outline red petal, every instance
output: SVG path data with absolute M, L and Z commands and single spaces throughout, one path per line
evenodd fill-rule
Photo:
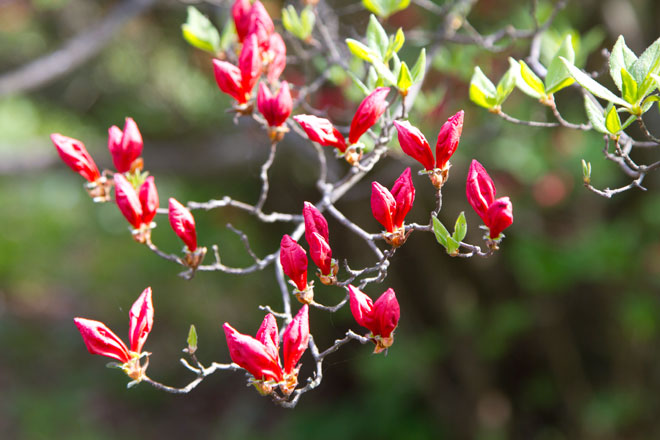
M 90 182 L 93 182 L 100 178 L 100 173 L 95 163 L 87 151 L 84 145 L 81 141 L 56 133 L 50 136 L 52 141 L 56 148 L 59 155 L 65 164 L 66 164 L 74 171 Z
M 437 138 L 436 151 L 436 168 L 444 168 L 446 164 L 454 153 L 459 143 L 462 132 L 464 115 L 463 109 L 448 119 L 448 120 L 441 128 Z
M 194 218 L 188 209 L 183 206 L 183 205 L 173 198 L 169 198 L 169 220 L 172 228 L 177 235 L 186 245 L 191 253 L 197 249 L 197 242 L 195 222 Z
M 127 362 L 131 359 L 128 349 L 124 343 L 103 323 L 98 321 L 78 317 L 73 319 L 80 332 L 84 342 L 91 354 L 96 354 L 109 357 L 117 360 L 123 364 Z
M 387 105 L 386 99 L 390 89 L 387 87 L 380 87 L 376 89 L 363 100 L 356 111 L 351 124 L 349 135 L 349 143 L 352 144 L 356 143 L 362 135 L 374 125 L 386 109 Z
M 394 124 L 397 129 L 398 140 L 403 152 L 422 164 L 426 170 L 432 170 L 434 167 L 434 159 L 428 142 L 420 130 L 413 126 L 407 121 L 398 122 L 394 120 Z
M 129 223 L 137 230 L 142 224 L 142 209 L 139 197 L 131 183 L 120 173 L 114 173 L 115 193 L 115 200 L 120 210 Z
M 393 218 L 396 212 L 396 202 L 389 190 L 377 182 L 372 182 L 371 207 L 374 218 L 385 228 L 387 232 L 393 232 L 394 228 Z
M 415 195 L 415 189 L 412 181 L 410 168 L 407 168 L 395 182 L 392 189 L 391 193 L 396 202 L 396 211 L 392 221 L 395 228 L 399 228 L 403 225 L 405 217 L 412 207 Z
M 305 303 L 284 331 L 283 338 L 283 356 L 284 372 L 288 374 L 292 373 L 300 359 L 308 347 L 309 339 L 309 328 L 308 307 Z
M 154 310 L 152 300 L 152 292 L 150 287 L 147 287 L 141 294 L 132 306 L 129 312 L 129 338 L 131 351 L 138 353 L 142 353 L 142 348 L 153 326 L 153 322 Z
M 280 261 L 284 272 L 295 284 L 300 291 L 304 291 L 307 287 L 307 269 L 308 263 L 306 254 L 303 248 L 294 240 L 290 236 L 285 234 L 281 240 L 280 253 Z

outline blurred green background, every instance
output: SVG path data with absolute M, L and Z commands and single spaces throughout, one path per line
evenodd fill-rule
M 152 352 L 149 376 L 178 387 L 194 378 L 178 363 L 190 323 L 196 324 L 200 339 L 198 355 L 203 363 L 229 361 L 221 325 L 227 320 L 244 333 L 254 333 L 263 316 L 257 305 L 281 306 L 272 268 L 246 277 L 201 272 L 190 282 L 177 276 L 179 267 L 158 258 L 131 240 L 127 225 L 114 204 L 94 205 L 81 188 L 82 180 L 61 163 L 47 135 L 55 131 L 83 140 L 100 167 L 112 167 L 106 147 L 107 128 L 132 115 L 143 133 L 145 166 L 156 178 L 162 205 L 167 198 L 201 201 L 226 195 L 250 202 L 258 198 L 258 172 L 269 150 L 266 136 L 250 121 L 231 122 L 228 98 L 216 89 L 208 57 L 186 45 L 179 33 L 188 2 L 165 1 L 126 22 L 98 55 L 54 81 L 32 90 L 0 96 L 0 421 L 0 439 L 287 438 L 291 439 L 382 438 L 415 439 L 659 439 L 660 351 L 658 292 L 660 288 L 660 199 L 655 175 L 645 181 L 648 192 L 633 190 L 607 201 L 582 188 L 580 158 L 592 161 L 594 186 L 613 188 L 627 183 L 622 173 L 601 156 L 602 140 L 596 133 L 526 128 L 507 124 L 467 101 L 467 88 L 474 64 L 495 80 L 507 69 L 506 58 L 527 56 L 527 42 L 518 42 L 497 55 L 469 46 L 446 44 L 438 51 L 411 119 L 432 139 L 446 117 L 465 108 L 465 129 L 445 190 L 441 220 L 450 225 L 461 210 L 467 213 L 470 242 L 479 242 L 478 219 L 465 200 L 464 179 L 470 159 L 477 157 L 492 174 L 500 194 L 512 197 L 515 219 L 500 252 L 492 258 L 463 260 L 448 257 L 430 234 L 414 234 L 393 259 L 386 283 L 366 289 L 373 298 L 390 286 L 397 291 L 402 313 L 395 344 L 386 357 L 371 354 L 371 348 L 352 343 L 327 359 L 323 385 L 304 396 L 295 410 L 281 409 L 246 386 L 243 373 L 215 373 L 187 396 L 173 396 L 142 385 L 126 391 L 127 377 L 104 367 L 106 359 L 88 354 L 71 319 L 76 315 L 101 320 L 122 337 L 127 333 L 127 311 L 145 286 L 153 287 L 156 323 L 145 348 Z M 0 76 L 59 48 L 65 41 L 107 16 L 120 2 L 72 0 L 0 0 Z M 620 33 L 638 54 L 656 38 L 660 6 L 652 0 L 570 1 L 551 29 L 557 36 L 574 29 L 591 52 L 586 66 L 597 71 L 604 63 L 600 48 L 609 48 Z M 273 252 L 288 225 L 262 225 L 238 210 L 195 212 L 201 245 L 217 243 L 226 265 L 250 264 L 240 240 L 224 226 L 229 222 L 247 233 L 258 256 Z M 305 201 L 319 198 L 314 182 L 317 165 L 308 142 L 291 133 L 279 147 L 267 209 L 297 212 Z M 370 233 L 379 230 L 369 211 L 370 180 L 389 186 L 409 162 L 394 153 L 337 205 Z M 529 28 L 530 2 L 519 0 L 480 0 L 469 15 L 470 23 L 487 34 L 508 24 Z M 347 124 L 355 104 L 348 79 L 339 76 L 313 101 Z M 312 330 L 321 349 L 355 326 L 347 308 L 333 315 L 311 311 Z M 357 266 L 371 262 L 364 245 L 330 220 L 333 253 Z M 441 20 L 414 4 L 385 23 L 390 32 L 398 27 L 434 29 Z M 354 2 L 330 2 L 341 15 L 341 30 L 348 36 L 362 36 L 369 16 Z M 435 201 L 426 178 L 414 176 L 418 196 L 408 221 L 424 222 Z M 546 119 L 545 109 L 517 91 L 504 106 L 513 116 Z M 585 121 L 580 94 L 566 90 L 557 97 L 561 113 L 570 121 Z M 167 252 L 178 252 L 181 245 L 160 215 L 153 240 Z M 197 5 L 219 25 L 225 23 L 229 1 Z M 317 289 L 317 299 L 330 305 L 344 296 L 339 290 Z M 410 33 L 404 57 L 413 60 L 424 40 Z M 292 64 L 283 75 L 301 85 L 303 68 Z M 660 132 L 656 108 L 647 117 L 653 132 Z M 275 19 L 282 3 L 265 1 Z M 340 175 L 347 167 L 334 161 L 330 172 Z M 303 357 L 303 376 L 309 373 L 309 358 Z M 540 15 L 552 4 L 540 2 Z

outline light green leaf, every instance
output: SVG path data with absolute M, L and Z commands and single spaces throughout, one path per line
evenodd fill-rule
M 567 35 L 550 63 L 545 80 L 545 88 L 548 94 L 555 93 L 564 88 L 575 82 L 559 57 L 563 57 L 574 64 L 575 54 L 570 35 Z
M 659 38 L 648 47 L 632 65 L 629 70 L 631 75 L 634 77 L 638 84 L 643 83 L 649 74 L 653 73 L 657 74 L 660 70 L 660 38 Z
M 521 72 L 521 66 L 518 61 L 510 57 L 509 56 L 510 69 L 514 72 L 515 76 L 515 84 L 517 88 L 527 95 L 537 99 L 542 97 L 533 89 L 522 79 Z
M 582 163 L 583 182 L 586 184 L 590 184 L 591 174 L 591 163 L 587 162 L 583 159 L 582 158 L 581 165 Z
M 383 62 L 376 58 L 374 58 L 371 62 L 379 77 L 385 81 L 388 85 L 396 86 L 397 79 L 387 66 Z
M 609 132 L 605 126 L 605 118 L 602 110 L 597 103 L 593 102 L 591 97 L 585 94 L 584 99 L 585 110 L 588 118 L 591 124 L 596 131 L 605 134 Z
M 637 59 L 637 57 L 626 45 L 623 35 L 620 35 L 612 49 L 609 60 L 609 64 L 610 74 L 618 89 L 622 91 L 621 69 L 629 70 Z
M 400 72 L 401 66 L 401 61 L 397 54 L 392 52 L 392 67 L 390 70 L 395 78 L 398 78 Z
M 367 80 L 366 84 L 369 90 L 373 90 L 380 85 L 378 84 L 379 80 L 379 77 L 374 67 L 370 66 L 368 70 L 367 76 Z M 380 82 L 382 85 L 382 80 Z M 366 93 L 369 94 L 370 92 Z
M 501 105 L 506 99 L 510 94 L 515 87 L 518 67 L 517 65 L 515 66 L 511 66 L 507 71 L 502 77 L 498 83 L 496 89 L 496 97 L 497 105 Z
M 366 97 L 370 92 L 369 88 L 353 73 L 353 72 L 349 70 L 345 71 L 353 81 L 354 83 Z
M 198 338 L 195 326 L 191 324 L 187 339 L 188 348 L 188 352 L 192 354 L 196 351 L 198 344 Z
M 458 252 L 459 244 L 454 238 L 450 236 L 451 237 L 447 237 L 447 244 L 446 249 L 448 254 L 452 256 L 453 256 Z
M 628 72 L 625 68 L 622 68 L 620 74 L 622 82 L 622 96 L 624 100 L 633 105 L 637 100 L 637 96 L 638 92 L 637 83 L 635 80 Z
M 404 94 L 405 94 L 410 87 L 413 83 L 412 77 L 406 63 L 402 61 L 400 71 L 398 76 L 397 85 L 398 90 Z
M 367 45 L 373 50 L 380 55 L 381 59 L 385 60 L 389 45 L 389 39 L 385 31 L 378 20 L 375 15 L 371 14 L 369 20 L 369 22 L 366 33 Z
M 383 4 L 383 0 L 362 0 L 362 4 L 366 9 L 380 17 L 386 16 L 385 10 Z
M 600 84 L 588 75 L 568 61 L 564 58 L 560 58 L 564 63 L 575 80 L 583 87 L 594 95 L 609 102 L 622 106 L 629 109 L 630 108 L 630 104 L 615 95 L 609 90 Z
M 618 134 L 621 130 L 621 121 L 615 106 L 610 104 L 606 110 L 605 121 L 605 125 L 609 133 L 614 134 Z
M 636 115 L 630 115 L 622 125 L 621 130 L 624 130 L 631 124 L 636 120 L 637 120 L 638 116 Z
M 495 87 L 491 81 L 486 77 L 478 66 L 475 66 L 473 75 L 470 82 L 469 95 L 471 100 L 478 105 L 485 108 L 490 109 L 498 105 L 497 98 L 497 92 Z
M 351 53 L 359 58 L 369 62 L 378 57 L 378 54 L 370 48 L 356 40 L 348 38 L 345 41 Z
M 417 83 L 423 80 L 425 74 L 426 68 L 426 53 L 425 48 L 422 48 L 419 55 L 417 60 L 412 68 L 411 73 L 414 83 Z
M 656 95 L 652 95 L 647 97 L 644 101 L 642 105 L 642 114 L 647 112 L 650 109 L 654 102 L 656 102 L 660 101 L 660 96 Z
M 304 32 L 305 37 L 304 40 L 309 39 L 313 31 L 315 23 L 316 16 L 312 7 L 308 6 L 302 10 L 300 17 L 301 24 Z
M 459 215 L 455 224 L 454 233 L 452 238 L 459 243 L 465 238 L 467 231 L 467 225 L 465 216 L 463 210 Z
M 433 220 L 433 229 L 436 239 L 443 247 L 447 248 L 447 241 L 450 237 L 449 233 L 445 227 L 435 215 L 432 220 Z
M 228 18 L 226 21 L 221 33 L 219 47 L 220 51 L 223 52 L 227 51 L 232 44 L 237 40 L 237 36 L 234 24 L 232 18 Z
M 535 92 L 531 96 L 538 98 L 541 98 L 546 96 L 545 86 L 541 80 L 529 67 L 524 61 L 520 60 L 519 62 L 520 66 L 520 72 L 522 80 Z
M 208 18 L 193 6 L 188 6 L 187 11 L 187 21 L 182 26 L 182 33 L 187 42 L 193 46 L 199 49 L 215 54 L 221 50 L 220 39 L 220 35 L 218 31 Z
M 405 36 L 403 31 L 402 28 L 398 28 L 394 37 L 394 40 L 392 45 L 392 49 L 394 52 L 398 52 L 401 48 L 403 45 L 405 41 Z

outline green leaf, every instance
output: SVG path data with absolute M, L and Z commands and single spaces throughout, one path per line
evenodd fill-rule
M 401 61 L 397 54 L 392 52 L 392 67 L 390 70 L 395 78 L 399 78 L 398 77 L 400 73 L 401 65 Z
M 433 229 L 436 239 L 443 247 L 447 248 L 447 241 L 450 237 L 449 233 L 445 227 L 435 215 L 432 219 L 433 221 Z
M 208 18 L 193 6 L 188 6 L 187 11 L 187 21 L 182 26 L 182 33 L 184 38 L 188 43 L 197 48 L 215 54 L 221 50 L 220 39 L 220 35 L 218 31 Z
M 293 5 L 288 5 L 287 7 L 283 8 L 281 12 L 282 18 L 282 23 L 284 28 L 290 33 L 300 39 L 303 32 L 302 24 L 295 9 Z
M 398 28 L 394 37 L 393 43 L 392 45 L 392 49 L 394 52 L 398 52 L 401 48 L 403 45 L 405 41 L 405 36 L 403 31 L 402 28 Z
M 614 134 L 618 134 L 621 130 L 621 121 L 615 106 L 610 104 L 606 110 L 605 121 L 605 125 L 609 133 Z
M 624 37 L 620 35 L 612 49 L 609 60 L 609 64 L 610 74 L 618 89 L 622 91 L 622 86 L 621 69 L 628 71 L 637 59 L 637 56 L 629 49 L 625 43 Z
M 545 87 L 543 83 L 539 77 L 534 73 L 524 61 L 520 60 L 519 62 L 520 66 L 520 72 L 522 80 L 535 92 L 532 96 L 539 98 L 545 97 L 546 95 Z
M 469 96 L 472 101 L 478 105 L 485 108 L 490 109 L 498 105 L 496 96 L 498 95 L 495 87 L 490 80 L 486 77 L 478 66 L 475 66 L 473 75 L 471 79 L 469 91 Z
M 410 87 L 413 83 L 412 77 L 406 63 L 402 61 L 397 83 L 397 87 L 399 91 L 405 94 Z
M 630 124 L 636 120 L 637 120 L 638 116 L 636 115 L 630 115 L 622 125 L 621 130 L 625 130 Z
M 658 73 L 660 70 L 660 38 L 659 38 L 648 47 L 632 65 L 629 70 L 632 76 L 634 77 L 638 84 L 643 83 L 649 74 L 654 73 Z
M 364 60 L 370 62 L 375 58 L 378 57 L 378 54 L 372 50 L 372 49 L 356 40 L 348 38 L 345 41 L 351 53 L 359 58 Z
M 362 4 L 366 9 L 380 17 L 386 16 L 384 7 L 383 6 L 383 0 L 362 0 Z
M 195 326 L 191 324 L 187 339 L 188 348 L 188 352 L 192 354 L 196 351 L 198 344 L 198 338 Z
M 422 48 L 419 55 L 417 60 L 412 68 L 411 73 L 414 83 L 417 83 L 423 80 L 426 70 L 426 53 L 425 48 Z
M 389 85 L 396 86 L 397 79 L 387 66 L 383 63 L 380 59 L 374 58 L 371 62 L 379 77 L 385 81 Z
M 537 99 L 542 97 L 533 89 L 522 79 L 521 72 L 521 67 L 520 63 L 513 58 L 509 57 L 510 69 L 514 72 L 515 76 L 515 84 L 517 88 L 527 95 Z
M 651 107 L 654 102 L 656 102 L 660 101 L 660 96 L 656 95 L 651 95 L 646 98 L 643 103 L 641 107 L 642 107 L 642 114 L 647 112 Z
M 599 105 L 593 101 L 591 97 L 585 94 L 584 99 L 585 110 L 588 118 L 591 124 L 596 131 L 605 134 L 609 132 L 605 126 L 605 118 L 602 110 Z
M 367 28 L 366 35 L 367 45 L 373 50 L 380 55 L 381 59 L 385 60 L 389 45 L 389 39 L 385 31 L 379 22 L 375 15 L 371 14 L 369 19 L 369 23 Z
M 345 71 L 353 81 L 355 84 L 366 97 L 370 92 L 369 88 L 350 70 Z
M 586 184 L 590 184 L 591 174 L 591 163 L 587 162 L 583 159 L 582 158 L 581 165 L 582 163 L 583 182 Z
M 572 84 L 574 81 L 569 72 L 559 57 L 563 57 L 574 64 L 575 54 L 570 35 L 567 35 L 550 63 L 545 80 L 545 88 L 548 94 L 554 93 Z
M 449 255 L 453 256 L 458 252 L 459 244 L 453 237 L 447 237 L 447 244 L 446 248 Z
M 496 97 L 497 105 L 501 105 L 506 99 L 510 94 L 515 87 L 516 83 L 516 79 L 518 67 L 517 65 L 510 67 L 507 71 L 502 77 L 498 83 L 496 89 Z
M 633 105 L 637 100 L 637 96 L 638 92 L 637 83 L 635 80 L 628 72 L 625 68 L 622 68 L 620 74 L 622 82 L 622 96 L 624 100 Z
M 455 224 L 454 233 L 452 237 L 455 241 L 459 243 L 465 238 L 467 231 L 467 225 L 465 217 L 463 210 L 459 215 Z
M 600 84 L 588 75 L 564 58 L 560 58 L 564 63 L 575 80 L 584 88 L 596 96 L 607 101 L 624 107 L 628 109 L 630 108 L 630 104 L 615 95 L 609 90 Z
M 316 16 L 311 6 L 307 6 L 302 10 L 300 17 L 302 27 L 304 31 L 305 36 L 305 40 L 309 39 L 313 31 L 315 23 Z
M 237 36 L 234 24 L 232 18 L 228 18 L 226 21 L 221 34 L 219 46 L 220 46 L 220 51 L 224 52 L 228 50 L 232 43 L 237 40 Z

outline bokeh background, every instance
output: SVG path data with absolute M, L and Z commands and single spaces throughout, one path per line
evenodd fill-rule
M 488 259 L 451 259 L 429 234 L 414 234 L 393 259 L 386 283 L 366 289 L 373 298 L 390 285 L 398 292 L 402 313 L 395 344 L 386 357 L 371 354 L 370 347 L 352 343 L 327 359 L 323 385 L 304 396 L 295 410 L 281 409 L 246 386 L 239 372 L 214 374 L 187 396 L 173 396 L 142 385 L 127 391 L 125 375 L 105 368 L 106 358 L 89 356 L 71 319 L 76 315 L 101 320 L 123 337 L 130 305 L 146 285 L 153 288 L 157 322 L 145 348 L 151 352 L 150 377 L 180 387 L 193 378 L 178 362 L 190 324 L 197 325 L 201 362 L 229 361 L 221 326 L 226 320 L 245 333 L 255 332 L 263 316 L 259 304 L 280 305 L 272 268 L 246 277 L 201 272 L 190 282 L 177 276 L 179 268 L 133 242 L 115 204 L 94 205 L 81 188 L 82 180 L 60 162 L 47 135 L 57 131 L 83 140 L 100 167 L 112 167 L 106 147 L 107 128 L 132 115 L 145 138 L 144 161 L 155 178 L 162 198 L 202 201 L 225 195 L 248 201 L 257 199 L 259 166 L 267 157 L 268 141 L 250 120 L 234 124 L 226 110 L 231 104 L 214 83 L 209 57 L 185 44 L 180 33 L 188 1 L 162 1 L 122 24 L 99 53 L 54 81 L 24 90 L 3 88 L 0 105 L 0 439 L 286 438 L 291 439 L 381 438 L 416 439 L 660 439 L 660 309 L 660 200 L 655 175 L 645 181 L 648 191 L 631 190 L 608 201 L 582 188 L 580 158 L 592 161 L 594 186 L 613 188 L 627 183 L 620 171 L 601 157 L 602 139 L 594 133 L 511 126 L 468 101 L 467 88 L 474 64 L 495 80 L 507 69 L 507 56 L 525 57 L 528 42 L 514 42 L 505 52 L 493 55 L 479 48 L 447 44 L 438 51 L 411 119 L 433 140 L 443 120 L 461 108 L 466 112 L 463 136 L 445 191 L 441 219 L 448 225 L 465 209 L 471 242 L 479 242 L 478 219 L 464 199 L 464 177 L 474 156 L 490 170 L 500 193 L 513 199 L 515 220 L 498 254 Z M 16 69 L 55 50 L 114 11 L 119 1 L 51 0 L 0 0 L 0 82 Z M 659 5 L 652 0 L 571 1 L 552 26 L 552 34 L 579 33 L 587 69 L 603 68 L 602 48 L 610 48 L 620 33 L 638 54 L 658 37 Z M 225 227 L 228 222 L 246 232 L 256 253 L 263 256 L 275 249 L 288 225 L 261 225 L 239 210 L 226 209 L 196 214 L 201 245 L 218 244 L 225 264 L 244 265 L 250 262 L 238 238 Z M 267 209 L 296 212 L 305 200 L 316 200 L 314 157 L 308 142 L 291 133 L 278 151 Z M 389 185 L 410 162 L 395 152 L 337 205 L 368 231 L 379 230 L 369 208 L 370 180 Z M 508 24 L 530 27 L 530 2 L 521 0 L 480 0 L 468 16 L 477 29 L 490 33 Z M 346 77 L 337 73 L 312 102 L 347 124 L 357 95 Z M 312 329 L 321 348 L 351 329 L 358 330 L 347 308 L 333 315 L 312 311 Z M 363 244 L 330 220 L 331 242 L 336 256 L 367 265 L 370 257 Z M 332 1 L 346 36 L 362 36 L 369 16 L 355 1 Z M 441 20 L 414 4 L 388 20 L 385 28 L 434 29 Z M 504 108 L 515 116 L 539 120 L 548 116 L 536 102 L 515 91 Z M 429 183 L 416 176 L 417 198 L 408 219 L 423 223 L 435 203 Z M 569 90 L 557 96 L 561 112 L 571 121 L 585 121 L 580 94 Z M 181 248 L 162 216 L 153 241 L 170 253 Z M 197 5 L 221 27 L 227 19 L 227 1 Z M 411 33 L 402 58 L 414 61 L 424 34 Z M 331 304 L 344 296 L 335 289 L 318 289 L 317 298 Z M 301 73 L 315 73 L 291 64 L 284 75 L 300 83 Z M 660 133 L 656 107 L 646 116 L 651 128 Z M 281 2 L 263 1 L 276 20 Z M 548 13 L 552 3 L 539 1 L 538 14 Z

